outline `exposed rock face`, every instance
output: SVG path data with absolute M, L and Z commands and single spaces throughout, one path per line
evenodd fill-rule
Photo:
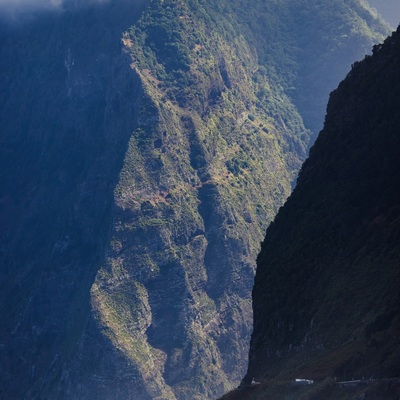
M 13 30 L 2 28 L 1 68 L 2 80 L 1 116 L 3 124 L 1 169 L 1 308 L 4 321 L 0 329 L 1 398 L 8 399 L 212 399 L 239 382 L 245 371 L 251 325 L 251 292 L 255 259 L 263 232 L 289 194 L 311 137 L 298 110 L 304 109 L 310 95 L 301 90 L 313 81 L 315 100 L 332 87 L 321 78 L 338 67 L 349 62 L 387 31 L 357 0 L 344 7 L 339 0 L 316 10 L 312 1 L 305 1 L 301 20 L 297 2 L 268 3 L 212 2 L 151 1 L 137 23 L 140 7 L 127 1 L 62 14 L 51 19 L 38 19 Z M 325 20 L 339 21 L 348 37 L 325 34 Z M 317 66 L 309 64 L 313 43 L 320 49 Z M 305 117 L 307 127 L 317 126 L 321 115 Z M 300 33 L 296 22 L 310 22 L 310 29 Z M 338 55 L 334 63 L 329 63 L 331 53 Z M 300 56 L 303 47 L 307 57 Z
M 400 29 L 381 45 L 374 47 L 374 54 L 355 65 L 347 77 L 331 95 L 324 127 L 300 173 L 296 188 L 269 228 L 259 256 L 253 293 L 254 327 L 251 343 L 249 367 L 245 382 L 249 384 L 253 377 L 260 382 L 273 379 L 282 381 L 302 377 L 313 379 L 335 378 L 339 381 L 358 379 L 382 379 L 378 387 L 365 385 L 353 391 L 347 391 L 332 383 L 320 391 L 321 398 L 346 398 L 391 399 L 399 395 L 399 322 L 400 198 L 399 154 L 400 150 L 398 100 L 400 96 Z M 266 399 L 273 389 L 260 386 L 254 396 L 263 394 Z

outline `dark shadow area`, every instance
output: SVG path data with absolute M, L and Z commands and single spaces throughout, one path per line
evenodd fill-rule
M 121 34 L 139 17 L 142 6 L 126 1 L 116 1 L 103 6 L 66 10 L 62 13 L 44 14 L 18 24 L 1 23 L 0 30 L 0 118 L 1 122 L 0 145 L 0 293 L 2 322 L 0 330 L 1 354 L 1 399 L 14 399 L 29 395 L 35 398 L 41 393 L 64 393 L 69 379 L 61 379 L 60 373 L 67 371 L 71 361 L 75 362 L 90 313 L 90 288 L 99 265 L 103 262 L 104 250 L 108 240 L 114 189 L 123 160 L 129 138 L 135 128 L 137 104 L 141 94 L 140 84 L 131 69 L 129 56 L 122 51 Z

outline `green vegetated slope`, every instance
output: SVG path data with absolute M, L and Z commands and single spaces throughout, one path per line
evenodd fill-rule
M 251 322 L 250 290 L 253 282 L 254 260 L 263 231 L 289 193 L 296 172 L 305 154 L 309 132 L 304 128 L 300 117 L 288 100 L 260 74 L 255 82 L 252 77 L 259 67 L 255 51 L 237 31 L 238 21 L 222 18 L 222 10 L 203 10 L 199 3 L 153 2 L 139 25 L 127 33 L 123 40 L 127 49 L 132 52 L 133 66 L 143 83 L 144 97 L 138 127 L 132 135 L 116 191 L 113 230 L 106 265 L 100 271 L 92 290 L 92 298 L 99 322 L 108 328 L 107 334 L 114 344 L 136 364 L 152 398 L 213 398 L 240 380 L 244 372 Z M 277 107 L 274 113 L 255 96 L 261 86 Z M 284 128 L 283 118 L 293 123 L 294 127 Z M 283 100 L 292 108 L 289 112 L 283 108 Z
M 264 230 L 288 195 L 310 140 L 310 131 L 305 128 L 298 110 L 306 105 L 311 91 L 316 97 L 329 90 L 329 82 L 322 83 L 325 76 L 338 74 L 335 67 L 354 57 L 355 49 L 362 52 L 387 29 L 358 2 L 321 4 L 317 2 L 216 2 L 164 0 L 152 1 L 140 21 L 123 35 L 123 44 L 132 57 L 132 67 L 140 78 L 143 90 L 137 128 L 131 137 L 115 195 L 111 238 L 104 265 L 99 271 L 91 293 L 95 316 L 106 337 L 137 367 L 138 379 L 145 383 L 149 398 L 188 399 L 214 398 L 238 383 L 245 372 L 251 323 L 251 292 L 255 259 Z M 300 88 L 308 85 L 318 88 L 302 94 Z M 337 24 L 343 37 L 333 29 Z M 316 66 L 312 64 L 308 57 L 314 57 Z M 309 120 L 318 125 L 317 118 Z
M 226 398 L 255 399 L 289 399 L 297 391 L 283 382 L 297 378 L 307 378 L 326 382 L 300 391 L 304 399 L 396 399 L 400 394 L 399 371 L 400 243 L 400 185 L 399 162 L 400 143 L 399 132 L 400 113 L 398 108 L 400 96 L 400 29 L 380 45 L 374 47 L 373 55 L 356 64 L 346 78 L 330 98 L 325 125 L 300 173 L 296 188 L 269 228 L 259 256 L 253 296 L 254 322 L 248 372 L 244 382 L 249 384 L 253 377 L 264 384 Z M 365 379 L 377 379 L 373 384 L 363 384 L 345 388 L 333 380 L 342 381 Z

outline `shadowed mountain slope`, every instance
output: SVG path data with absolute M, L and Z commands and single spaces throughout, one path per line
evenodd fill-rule
M 251 327 L 251 296 L 256 257 L 263 232 L 289 194 L 314 134 L 306 128 L 320 125 L 325 98 L 349 64 L 389 33 L 387 27 L 360 1 L 256 1 L 150 1 L 141 6 L 128 0 L 121 0 L 79 10 L 71 9 L 31 20 L 14 27 L 1 26 L 1 157 L 0 161 L 1 253 L 0 397 L 6 399 L 210 399 L 238 384 L 245 371 Z M 308 103 L 317 103 L 322 113 L 306 116 Z
M 399 312 L 400 304 L 400 178 L 399 168 L 400 140 L 399 132 L 400 116 L 400 29 L 381 45 L 374 47 L 373 55 L 354 65 L 347 77 L 331 95 L 324 127 L 300 173 L 297 187 L 268 229 L 257 264 L 257 270 L 253 292 L 254 326 L 251 343 L 249 367 L 244 383 L 249 384 L 253 378 L 263 384 L 225 398 L 256 399 L 268 399 L 274 394 L 276 399 L 288 399 L 295 395 L 303 399 L 397 399 L 400 392 Z M 326 382 L 300 390 L 283 383 L 296 378 L 306 378 Z M 348 387 L 334 383 L 342 381 L 371 379 L 376 381 Z

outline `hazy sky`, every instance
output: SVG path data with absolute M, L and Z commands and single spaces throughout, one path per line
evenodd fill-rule
M 108 0 L 0 0 L 0 7 L 32 7 L 39 8 L 54 7 L 58 7 L 64 3 L 68 2 L 69 3 L 78 3 L 82 4 L 99 3 L 103 3 Z
M 368 0 L 369 4 L 375 8 L 376 8 L 380 15 L 386 20 L 390 23 L 393 28 L 397 28 L 400 22 L 400 0 Z
M 0 7 L 4 10 L 16 8 L 20 8 L 21 9 L 25 8 L 34 9 L 32 8 L 41 9 L 53 7 L 57 7 L 61 5 L 62 0 L 0 0 Z
M 89 5 L 95 3 L 105 3 L 109 0 L 0 0 L 0 14 L 7 16 L 12 17 L 17 15 L 26 13 L 27 14 L 44 11 L 59 10 L 65 5 L 72 6 L 82 6 Z
M 28 14 L 48 10 L 57 10 L 62 9 L 63 5 L 83 6 L 95 3 L 104 3 L 110 0 L 0 0 L 0 14 L 11 17 L 15 16 L 18 14 Z M 400 22 L 400 0 L 367 0 L 381 15 L 386 21 L 390 23 L 393 28 L 397 28 Z

